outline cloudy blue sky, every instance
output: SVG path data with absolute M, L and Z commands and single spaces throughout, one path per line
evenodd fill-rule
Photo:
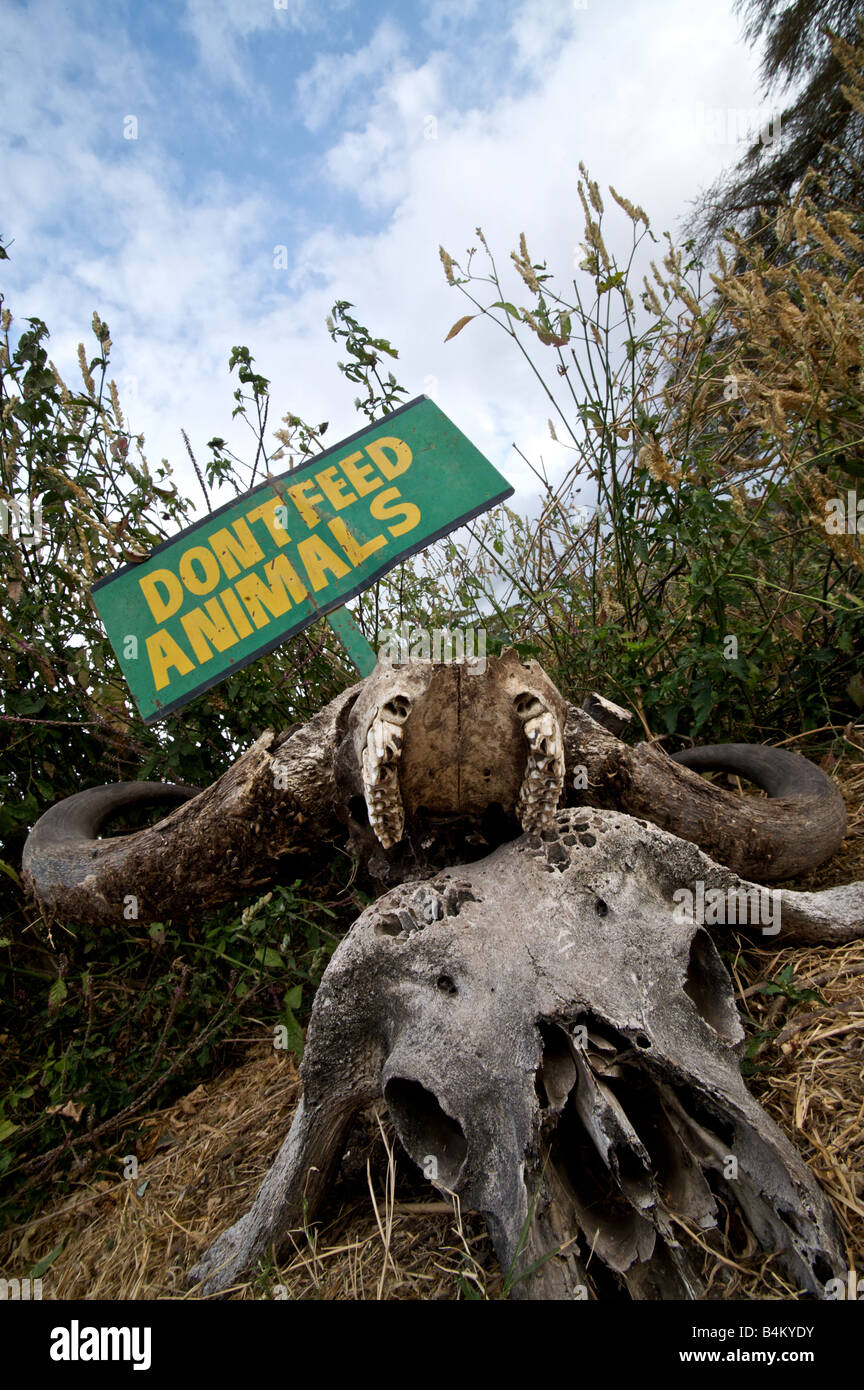
M 104 0 L 0 0 L 4 85 L 0 227 L 12 260 L 0 263 L 0 287 L 17 319 L 38 314 L 52 330 L 51 356 L 73 380 L 76 350 L 96 309 L 112 330 L 114 372 L 134 431 L 144 433 L 150 463 L 167 456 L 184 487 L 195 489 L 179 433 L 184 426 L 201 458 L 212 434 L 244 442 L 230 422 L 233 386 L 226 364 L 232 344 L 246 344 L 273 386 L 274 427 L 285 410 L 330 423 L 329 444 L 361 426 L 323 321 L 335 299 L 351 300 L 360 320 L 399 347 L 398 376 L 414 395 L 426 390 L 521 491 L 531 478 L 512 445 L 555 468 L 543 397 L 502 333 L 481 322 L 445 345 L 446 330 L 467 308 L 443 278 L 437 247 L 461 255 L 480 224 L 502 267 L 524 231 L 531 253 L 571 280 L 582 224 L 576 184 L 580 159 L 605 190 L 609 183 L 648 211 L 656 231 L 673 230 L 691 202 L 740 151 L 717 137 L 717 113 L 758 108 L 757 57 L 742 44 L 730 0 L 445 0 Z M 526 302 L 514 271 L 510 298 Z M 631 224 L 617 216 L 623 247 Z

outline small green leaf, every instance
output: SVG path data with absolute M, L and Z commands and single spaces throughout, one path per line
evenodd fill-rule
M 279 952 L 273 948 L 264 946 L 257 948 L 255 952 L 255 957 L 266 969 L 276 969 L 283 968 L 285 963 Z
M 30 1271 L 28 1277 L 32 1279 L 42 1277 L 61 1253 L 66 1238 L 64 1237 L 61 1241 L 52 1251 L 37 1262 Z
M 286 1004 L 283 1011 L 283 1018 L 286 1030 L 286 1049 L 294 1053 L 298 1059 L 302 1059 L 304 1047 L 303 1031 L 291 1008 Z
M 50 988 L 48 997 L 49 1009 L 57 1010 L 66 998 L 68 992 L 66 984 L 62 978 L 58 978 L 53 983 Z

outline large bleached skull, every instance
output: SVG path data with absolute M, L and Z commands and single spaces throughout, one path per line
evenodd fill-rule
M 747 1091 L 739 1070 L 743 1037 L 729 978 L 708 930 L 676 909 L 682 888 L 742 893 L 748 886 L 687 842 L 616 812 L 570 809 L 556 815 L 552 830 L 505 845 L 483 860 L 389 892 L 362 914 L 329 963 L 315 1001 L 302 1068 L 303 1097 L 287 1139 L 250 1212 L 221 1236 L 190 1276 L 210 1293 L 224 1289 L 290 1229 L 313 1219 L 357 1111 L 383 1098 L 404 1149 L 436 1186 L 485 1216 L 502 1268 L 510 1273 L 517 1297 L 698 1298 L 704 1290 L 701 1243 L 733 1230 L 772 1257 L 801 1292 L 818 1295 L 846 1266 L 831 1208 L 801 1158 Z M 776 899 L 794 927 L 830 909 L 831 895 L 783 892 Z

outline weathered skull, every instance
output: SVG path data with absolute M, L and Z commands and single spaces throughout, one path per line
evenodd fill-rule
M 303 1097 L 286 1141 L 250 1212 L 221 1236 L 190 1276 L 209 1293 L 224 1289 L 275 1241 L 314 1216 L 357 1111 L 382 1096 L 404 1149 L 441 1190 L 458 1193 L 463 1207 L 484 1213 L 501 1265 L 516 1277 L 515 1293 L 530 1297 L 573 1297 L 694 1298 L 702 1293 L 700 1243 L 734 1229 L 776 1257 L 800 1290 L 816 1293 L 846 1266 L 831 1210 L 802 1159 L 746 1090 L 739 1069 L 743 1037 L 727 972 L 704 925 L 680 920 L 679 889 L 741 890 L 750 887 L 682 839 L 618 812 L 577 808 L 558 812 L 551 830 L 504 845 L 484 860 L 395 888 L 364 911 L 331 960 L 316 997 L 302 1067 Z M 830 908 L 831 895 L 784 892 L 778 894 L 782 916 L 803 931 Z
M 362 795 L 369 822 L 380 844 L 388 850 L 402 839 L 407 818 L 414 825 L 426 825 L 442 817 L 480 822 L 491 809 L 517 817 L 524 830 L 541 830 L 550 824 L 562 792 L 564 777 L 563 729 L 567 704 L 537 662 L 524 662 L 511 649 L 499 657 L 462 663 L 413 662 L 403 665 L 381 662 L 363 687 L 351 711 L 347 732 L 337 753 L 336 772 L 343 798 L 355 806 Z
M 432 867 L 477 857 L 525 830 L 538 831 L 550 824 L 565 781 L 567 798 L 644 817 L 703 847 L 730 868 L 767 883 L 805 872 L 831 858 L 847 829 L 843 798 L 836 786 L 817 766 L 787 750 L 737 744 L 690 750 L 671 758 L 653 742 L 631 747 L 618 737 L 629 716 L 595 694 L 582 709 L 565 702 L 541 668 L 509 651 L 485 662 L 380 664 L 369 678 L 343 692 L 300 728 L 264 733 L 219 780 L 204 790 L 146 782 L 89 788 L 54 805 L 41 816 L 28 837 L 22 860 L 22 880 L 46 917 L 108 926 L 122 919 L 130 894 L 137 900 L 139 922 L 187 919 L 244 891 L 275 880 L 283 854 L 317 847 L 350 829 L 349 843 L 375 881 L 388 885 L 426 876 Z M 155 825 L 128 834 L 98 838 L 106 819 L 120 809 L 164 800 L 185 802 Z M 688 768 L 733 771 L 767 790 L 768 799 L 735 796 Z

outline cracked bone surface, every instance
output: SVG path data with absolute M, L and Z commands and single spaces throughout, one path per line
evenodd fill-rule
M 828 1202 L 800 1155 L 746 1089 L 739 1070 L 744 1040 L 730 980 L 708 929 L 675 911 L 678 890 L 696 885 L 741 893 L 752 888 L 685 840 L 616 811 L 575 807 L 556 813 L 552 831 L 520 837 L 482 860 L 396 887 L 364 911 L 332 957 L 315 999 L 301 1070 L 303 1096 L 286 1139 L 249 1212 L 220 1236 L 189 1276 L 210 1295 L 252 1272 L 257 1259 L 312 1221 L 334 1176 L 355 1114 L 375 1102 L 385 1104 L 404 1150 L 442 1191 L 458 1193 L 462 1209 L 482 1212 L 503 1270 L 512 1270 L 512 1295 L 529 1298 L 699 1298 L 715 1258 L 739 1260 L 759 1251 L 799 1291 L 817 1295 L 847 1268 L 843 1244 Z M 778 890 L 782 944 L 806 939 L 833 913 L 845 935 L 864 935 L 864 895 L 859 884 L 850 896 Z

